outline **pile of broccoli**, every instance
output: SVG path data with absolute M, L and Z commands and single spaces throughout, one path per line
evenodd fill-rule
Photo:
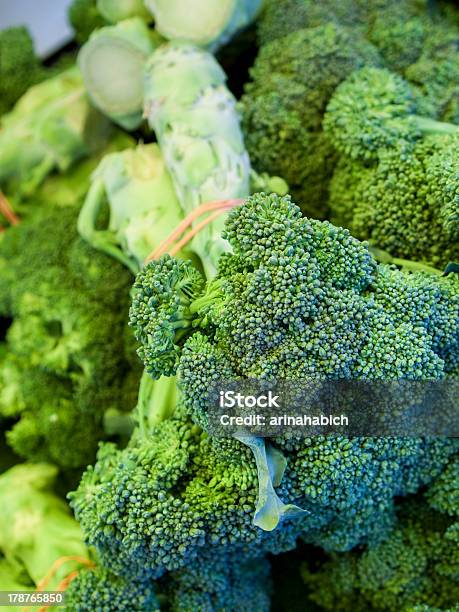
M 291 612 L 306 610 L 447 612 L 459 609 L 459 437 L 457 407 L 459 357 L 459 10 L 451 0 L 220 0 L 73 0 L 68 15 L 75 42 L 42 63 L 24 26 L 0 31 L 0 591 L 23 591 L 48 610 L 50 590 L 66 596 L 55 609 L 76 612 Z M 331 400 L 347 415 L 352 397 L 361 430 L 319 427 L 262 431 L 242 427 L 222 435 L 213 393 L 227 383 L 236 388 L 289 386 L 304 413 L 313 409 L 302 387 L 312 388 L 324 415 Z M 357 387 L 373 391 L 360 410 L 361 397 L 346 394 Z M 272 413 L 259 404 L 256 412 L 267 420 Z

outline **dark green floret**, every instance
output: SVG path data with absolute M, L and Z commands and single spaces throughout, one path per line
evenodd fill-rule
M 385 541 L 342 555 L 333 555 L 330 560 L 313 568 L 305 564 L 303 568 L 303 576 L 311 591 L 311 599 L 327 610 L 388 610 L 455 610 L 459 597 L 459 560 L 458 556 L 459 530 L 457 498 L 459 484 L 458 461 L 456 455 L 427 490 L 426 494 L 402 501 L 397 508 L 397 521 Z
M 18 454 L 33 460 L 47 460 L 67 468 L 79 467 L 91 460 L 103 435 L 102 427 L 104 412 L 112 407 L 130 411 L 135 404 L 134 379 L 139 377 L 135 366 L 133 377 L 125 341 L 127 334 L 125 323 L 131 278 L 129 273 L 110 259 L 92 250 L 76 233 L 77 209 L 61 208 L 34 217 L 7 231 L 0 241 L 0 311 L 10 323 L 3 346 L 4 356 L 0 368 L 0 414 L 13 420 L 8 425 L 7 439 Z
M 354 33 L 333 24 L 302 29 L 262 46 L 250 74 L 251 80 L 246 86 L 241 102 L 245 143 L 256 171 L 282 176 L 290 186 L 293 195 L 300 202 L 306 214 L 321 218 L 325 217 L 328 183 L 336 158 L 336 154 L 328 139 L 324 136 L 321 125 L 326 106 L 336 87 L 352 72 L 366 65 L 379 65 L 381 61 L 375 48 L 369 43 Z
M 28 88 L 45 78 L 45 71 L 35 53 L 33 41 L 26 27 L 15 27 L 0 31 L 0 115 L 9 111 L 20 97 L 26 92 Z
M 455 125 L 436 121 L 418 114 L 419 102 L 409 84 L 396 74 L 384 69 L 366 67 L 355 72 L 337 88 L 327 107 L 323 123 L 324 129 L 338 151 L 348 157 L 364 161 L 376 159 L 381 150 L 400 148 L 410 151 L 410 146 L 425 134 L 459 134 L 459 128 Z
M 73 1 L 68 10 L 68 16 L 70 23 L 74 30 L 77 42 L 81 44 L 87 41 L 92 32 L 96 29 L 106 25 L 106 22 L 100 14 L 97 8 L 97 0 L 73 0 Z

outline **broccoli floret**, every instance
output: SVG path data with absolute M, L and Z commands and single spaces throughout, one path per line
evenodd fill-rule
M 338 86 L 327 107 L 323 123 L 324 130 L 328 134 L 337 150 L 352 159 L 373 160 L 377 157 L 381 150 L 399 147 L 409 151 L 412 145 L 424 134 L 452 134 L 459 133 L 459 127 L 453 124 L 438 122 L 432 119 L 418 115 L 419 102 L 408 83 L 396 74 L 384 69 L 367 67 L 355 72 Z
M 333 24 L 323 26 L 300 30 L 262 47 L 251 71 L 252 81 L 247 84 L 241 103 L 245 142 L 255 169 L 282 176 L 288 183 L 294 196 L 301 202 L 306 213 L 323 218 L 326 212 L 327 186 L 337 156 L 328 140 L 324 135 L 321 128 L 324 110 L 336 87 L 353 71 L 366 65 L 379 65 L 378 52 L 368 43 L 359 37 Z
M 154 612 L 161 608 L 174 612 L 238 612 L 243 609 L 248 609 L 254 612 L 267 612 L 270 608 L 270 595 L 271 587 L 269 562 L 261 557 L 246 559 L 243 554 L 219 554 L 212 551 L 204 551 L 194 561 L 192 565 L 167 574 L 158 581 L 148 580 L 141 582 L 116 575 L 100 565 L 90 569 L 82 569 L 66 591 L 67 605 L 76 612 L 98 612 L 111 611 Z
M 112 611 L 147 612 L 155 612 L 160 610 L 155 594 L 152 582 L 138 582 L 118 577 L 101 566 L 97 566 L 93 569 L 82 569 L 70 584 L 66 592 L 66 605 L 74 612 L 108 612 Z
M 244 609 L 256 612 L 268 612 L 270 608 L 270 593 L 271 589 L 270 570 L 268 561 L 263 558 L 246 559 L 243 555 L 231 554 L 215 555 L 210 551 L 201 554 L 191 566 L 167 575 L 159 585 L 167 599 L 168 609 L 174 612 L 238 612 Z
M 354 551 L 345 555 L 334 555 L 318 568 L 303 566 L 303 576 L 311 591 L 311 598 L 324 609 L 357 610 L 416 610 L 455 609 L 459 596 L 459 559 L 458 554 L 459 530 L 457 498 L 459 478 L 456 455 L 443 472 L 429 488 L 424 499 L 417 497 L 401 502 L 398 507 L 397 522 L 385 541 L 368 546 L 362 551 Z
M 449 15 L 445 7 L 437 4 L 434 10 L 425 2 L 414 0 L 380 0 L 370 3 L 357 0 L 314 2 L 307 0 L 269 0 L 259 21 L 258 35 L 261 46 L 301 29 L 324 25 L 331 22 L 352 29 L 356 36 L 364 37 L 378 49 L 386 67 L 397 72 L 419 87 L 426 96 L 436 118 L 459 124 L 458 87 L 459 54 L 457 48 L 457 26 L 454 22 L 454 15 Z
M 178 408 L 172 417 L 145 431 L 135 433 L 126 449 L 120 451 L 112 444 L 103 445 L 99 451 L 97 464 L 86 471 L 76 492 L 70 494 L 71 504 L 90 544 L 96 548 L 102 563 L 118 575 L 143 580 L 160 577 L 167 571 L 172 571 L 195 564 L 198 557 L 210 546 L 216 555 L 228 552 L 243 553 L 256 558 L 264 551 L 278 552 L 294 547 L 293 521 L 284 523 L 282 528 L 268 533 L 251 524 L 257 496 L 257 470 L 249 448 L 232 439 L 218 446 Z
M 106 22 L 99 12 L 97 6 L 97 0 L 73 0 L 73 1 L 69 8 L 68 15 L 70 23 L 74 29 L 76 41 L 81 44 L 87 41 L 93 30 L 105 26 Z
M 402 74 L 407 67 L 416 62 L 423 50 L 429 33 L 433 26 L 432 17 L 429 13 L 426 3 L 409 0 L 399 2 L 391 0 L 387 2 L 376 3 L 376 8 L 369 7 L 370 12 L 367 24 L 367 35 L 369 39 L 378 49 L 383 57 L 387 67 Z
M 154 379 L 161 375 L 170 376 L 175 374 L 178 365 L 179 349 L 177 345 L 184 330 L 192 323 L 193 315 L 189 309 L 191 303 L 202 291 L 204 280 L 198 271 L 187 262 L 180 262 L 165 256 L 153 265 L 144 267 L 137 276 L 134 285 L 134 293 L 130 324 L 136 329 L 136 337 L 140 341 L 139 356 L 144 362 L 147 371 Z M 149 338 L 154 338 L 152 345 L 161 347 L 160 351 L 155 350 L 150 352 L 148 348 Z
M 416 61 L 405 70 L 405 77 L 420 89 L 435 111 L 436 118 L 459 125 L 459 39 L 457 26 L 451 26 L 443 21 L 429 28 L 429 34 L 423 47 L 422 53 Z
M 182 276 L 185 284 L 192 267 L 168 259 L 150 263 L 139 277 L 131 312 L 131 320 L 138 338 L 150 357 L 163 354 L 164 336 L 169 338 L 180 337 L 180 344 L 174 343 L 175 356 L 181 368 L 181 346 L 188 369 L 185 381 L 193 387 L 191 376 L 193 360 L 205 346 L 204 342 L 187 340 L 200 327 L 211 340 L 213 354 L 206 348 L 206 362 L 212 354 L 220 357 L 209 360 L 216 365 L 216 371 L 208 369 L 208 378 L 233 372 L 235 376 L 281 376 L 295 370 L 298 376 L 307 376 L 318 372 L 344 376 L 357 375 L 366 367 L 367 353 L 374 348 L 374 341 L 382 342 L 386 335 L 380 331 L 383 320 L 388 340 L 393 337 L 389 330 L 398 328 L 400 348 L 405 342 L 413 346 L 408 351 L 417 363 L 423 354 L 426 359 L 423 374 L 441 374 L 445 365 L 432 348 L 432 329 L 420 327 L 411 320 L 405 325 L 374 301 L 374 292 L 368 289 L 378 278 L 375 262 L 369 252 L 367 245 L 352 238 L 348 231 L 322 222 L 302 218 L 300 211 L 288 198 L 260 194 L 250 198 L 245 205 L 230 215 L 224 235 L 233 247 L 234 255 L 223 256 L 219 278 L 209 282 L 199 298 L 187 296 L 187 317 L 176 316 L 173 331 L 166 328 L 163 335 L 145 334 L 146 324 L 161 315 L 162 309 L 155 299 L 144 299 L 154 291 L 155 273 L 166 265 Z M 394 375 L 416 377 L 416 371 L 410 368 L 408 359 Z M 333 350 L 326 353 L 321 349 L 319 339 L 329 338 Z M 403 277 L 407 287 L 413 282 L 408 274 Z M 455 333 L 453 327 L 443 330 L 448 337 Z M 386 363 L 383 353 L 374 368 Z M 174 285 L 181 289 L 180 281 L 176 277 Z M 319 325 L 320 320 L 329 322 L 327 326 Z M 432 307 L 438 309 L 439 305 L 434 300 Z M 179 303 L 179 290 L 174 299 Z
M 110 408 L 131 409 L 132 394 L 124 381 L 131 371 L 124 345 L 125 323 L 131 277 L 121 266 L 105 256 L 92 250 L 76 233 L 77 209 L 61 208 L 34 218 L 8 230 L 0 243 L 0 303 L 4 309 L 3 315 L 11 318 L 12 322 L 6 334 L 7 357 L 1 365 L 1 377 L 5 385 L 1 395 L 1 413 L 19 420 L 7 434 L 8 441 L 19 454 L 34 460 L 51 460 L 62 467 L 73 468 L 87 464 L 95 452 L 98 440 L 103 436 L 102 425 L 104 412 Z
M 267 0 L 262 14 L 258 23 L 258 38 L 261 46 L 301 29 L 319 26 L 329 23 L 355 28 L 364 25 L 368 18 L 368 4 L 360 0 L 325 0 L 318 2 L 311 0 Z
M 330 197 L 331 221 L 349 228 L 353 234 L 361 239 L 367 239 L 376 246 L 387 251 L 393 256 L 416 261 L 423 261 L 437 267 L 442 267 L 459 257 L 458 245 L 455 239 L 458 229 L 457 214 L 457 164 L 454 159 L 457 148 L 457 136 L 441 137 L 431 136 L 414 143 L 412 150 L 408 152 L 403 145 L 384 151 L 379 151 L 376 164 L 369 167 L 360 162 L 345 158 L 341 159 L 334 173 L 330 186 Z
M 24 27 L 15 27 L 0 31 L 0 115 L 9 111 L 20 97 L 26 92 L 28 88 L 37 83 L 45 77 L 45 71 L 35 53 L 33 42 L 28 30 Z

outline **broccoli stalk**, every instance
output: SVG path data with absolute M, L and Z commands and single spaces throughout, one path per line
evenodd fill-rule
M 170 176 L 166 168 L 158 146 L 154 144 L 144 145 L 140 144 L 136 149 L 130 149 L 105 156 L 93 174 L 91 185 L 78 218 L 78 230 L 81 236 L 95 248 L 113 257 L 125 265 L 135 274 L 140 270 L 147 255 L 167 236 L 172 232 L 182 219 L 182 212 L 176 197 Z M 103 230 L 96 228 L 101 209 L 107 200 L 109 206 L 110 216 L 108 229 Z
M 161 422 L 169 418 L 173 413 L 177 404 L 177 386 L 175 377 L 163 377 L 156 381 L 151 378 L 145 371 L 140 381 L 138 401 L 135 412 L 138 422 L 140 432 L 142 436 L 147 436 L 149 431 Z
M 145 82 L 145 113 L 150 125 L 154 129 L 180 203 L 186 215 L 205 202 L 245 197 L 249 194 L 250 163 L 245 149 L 234 98 L 225 85 L 226 76 L 211 54 L 187 44 L 172 43 L 163 46 L 154 52 L 147 64 Z M 190 247 L 200 258 L 209 279 L 215 274 L 214 262 L 218 260 L 218 255 L 228 249 L 228 244 L 220 237 L 223 226 L 223 216 L 202 229 L 192 241 Z
M 92 101 L 98 109 L 126 130 L 132 130 L 138 127 L 142 121 L 143 87 L 143 73 L 146 60 L 155 48 L 154 37 L 143 20 L 137 16 L 114 25 L 102 28 L 94 32 L 88 42 L 84 44 L 79 53 L 78 60 L 86 89 Z
M 208 0 L 147 0 L 145 4 L 154 16 L 157 30 L 168 39 L 185 42 L 215 50 L 228 42 L 237 31 L 246 27 L 255 19 L 263 4 L 263 0 L 222 0 L 217 4 Z

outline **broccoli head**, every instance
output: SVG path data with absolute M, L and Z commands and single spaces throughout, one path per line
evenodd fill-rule
M 165 575 L 159 580 L 137 581 L 118 576 L 100 565 L 87 569 L 82 569 L 66 591 L 67 605 L 76 612 L 92 612 L 96 610 L 128 610 L 134 612 L 156 612 L 161 608 L 174 612 L 238 612 L 243 609 L 249 609 L 254 612 L 267 612 L 270 608 L 270 593 L 271 587 L 269 563 L 263 557 L 246 559 L 244 555 L 226 554 L 217 554 L 206 551 L 201 553 L 191 565 Z
M 26 92 L 28 88 L 37 83 L 45 77 L 45 71 L 35 53 L 33 42 L 28 30 L 24 27 L 15 27 L 0 31 L 0 115 L 9 111 L 20 97 Z
M 301 202 L 306 213 L 318 217 L 324 217 L 326 210 L 327 186 L 336 158 L 333 147 L 323 133 L 321 126 L 325 108 L 336 87 L 351 73 L 367 64 L 378 65 L 380 60 L 377 52 L 368 42 L 336 25 L 329 24 L 322 26 L 300 30 L 266 45 L 261 48 L 251 73 L 251 81 L 247 84 L 241 103 L 245 141 L 253 164 L 256 170 L 282 176 L 288 183 L 294 196 Z
M 3 385 L 0 402 L 2 415 L 16 421 L 7 436 L 9 442 L 20 455 L 36 460 L 51 460 L 58 465 L 69 468 L 81 466 L 90 461 L 103 434 L 102 425 L 104 412 L 110 408 L 130 409 L 135 399 L 125 382 L 132 370 L 126 351 L 124 338 L 128 335 L 125 325 L 131 278 L 128 272 L 109 258 L 91 249 L 76 233 L 77 209 L 61 208 L 38 215 L 7 231 L 0 244 L 0 302 L 4 316 L 10 320 L 4 344 L 6 354 L 0 368 Z
M 151 581 L 143 582 L 132 581 L 115 575 L 100 565 L 90 569 L 82 569 L 66 590 L 66 605 L 74 612 L 124 611 L 135 612 L 159 612 L 159 605 L 155 595 L 155 591 Z
M 376 264 L 366 244 L 354 239 L 348 231 L 325 222 L 306 219 L 288 197 L 257 194 L 229 215 L 224 235 L 234 252 L 220 257 L 218 275 L 199 290 L 200 283 L 193 276 L 192 291 L 181 291 L 192 273 L 191 265 L 167 257 L 147 265 L 138 277 L 131 310 L 131 322 L 142 345 L 140 353 L 153 376 L 158 377 L 166 366 L 170 374 L 177 369 L 182 405 L 201 428 L 209 430 L 207 390 L 217 381 L 241 378 L 282 379 L 326 378 L 427 379 L 441 379 L 456 368 L 458 283 L 453 274 L 444 278 L 434 274 L 411 273 Z M 286 529 L 329 549 L 346 549 L 369 537 L 373 527 L 383 532 L 391 524 L 393 496 L 415 491 L 436 474 L 455 447 L 449 440 L 316 438 L 293 441 L 279 437 L 265 443 L 285 455 L 280 478 L 273 478 L 271 485 L 263 480 L 262 448 L 254 455 L 258 469 L 259 492 L 253 512 L 255 525 L 266 527 L 259 523 L 260 501 L 264 495 L 270 510 L 281 501 L 297 508 L 292 521 L 278 521 L 289 513 L 282 509 L 274 522 L 274 534 Z M 158 300 L 156 278 L 170 278 L 167 301 Z M 148 333 L 148 321 L 155 325 L 155 334 Z M 271 496 L 274 483 L 278 497 Z
M 385 69 L 367 67 L 355 72 L 338 86 L 328 105 L 323 124 L 324 130 L 329 136 L 337 150 L 348 157 L 365 161 L 375 159 L 381 150 L 400 147 L 410 150 L 410 146 L 426 134 L 452 134 L 459 133 L 459 127 L 453 124 L 443 123 L 418 115 L 418 108 L 423 106 L 422 99 L 416 96 L 409 84 L 401 77 Z
M 192 565 L 167 575 L 158 583 L 162 595 L 166 597 L 168 608 L 173 612 L 194 612 L 198 610 L 204 612 L 236 612 L 246 609 L 256 612 L 268 612 L 270 608 L 270 593 L 271 589 L 270 568 L 268 561 L 262 557 L 248 558 L 238 554 L 229 554 L 215 555 L 209 551 L 201 554 Z
M 454 609 L 459 599 L 459 559 L 458 555 L 459 529 L 457 499 L 459 483 L 458 461 L 456 455 L 428 489 L 424 497 L 417 497 L 405 500 L 397 506 L 397 522 L 387 538 L 383 541 L 343 555 L 334 555 L 317 569 L 303 565 L 303 576 L 311 591 L 311 599 L 327 610 L 334 610 L 338 607 L 342 610 L 423 610 Z
M 458 136 L 430 136 L 413 143 L 412 150 L 407 151 L 404 144 L 379 152 L 376 164 L 369 165 L 344 157 L 338 163 L 330 184 L 330 200 L 331 218 L 334 223 L 350 228 L 353 234 L 361 239 L 367 239 L 374 245 L 389 252 L 393 256 L 411 260 L 423 261 L 437 267 L 442 267 L 459 257 L 458 243 L 456 238 L 458 230 L 458 175 L 456 157 Z
M 233 439 L 215 446 L 209 436 L 191 421 L 181 408 L 177 408 L 172 416 L 154 426 L 135 432 L 127 448 L 120 450 L 113 444 L 104 444 L 99 451 L 97 463 L 87 469 L 77 490 L 69 495 L 72 506 L 85 534 L 87 542 L 96 549 L 102 564 L 118 575 L 142 581 L 163 576 L 167 572 L 191 566 L 196 567 L 197 560 L 210 546 L 216 555 L 234 552 L 257 558 L 264 551 L 277 552 L 293 548 L 296 535 L 293 521 L 284 523 L 282 529 L 269 532 L 257 528 L 252 522 L 257 495 L 257 469 L 249 448 Z

